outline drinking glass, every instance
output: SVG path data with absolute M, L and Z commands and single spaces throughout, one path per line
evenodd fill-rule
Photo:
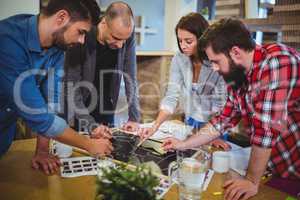
M 210 166 L 211 157 L 210 153 L 202 149 L 192 149 L 194 150 L 182 151 L 176 151 L 177 159 L 176 163 L 171 163 L 169 167 L 169 175 L 171 183 L 177 183 L 179 187 L 179 196 L 180 200 L 200 200 L 207 173 Z

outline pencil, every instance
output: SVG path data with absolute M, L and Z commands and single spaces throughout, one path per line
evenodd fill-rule
M 137 147 L 141 146 L 146 140 L 146 138 L 142 139 L 137 145 Z

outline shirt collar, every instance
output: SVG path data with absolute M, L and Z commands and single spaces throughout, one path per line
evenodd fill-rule
M 203 65 L 201 66 L 210 67 L 211 67 L 211 63 L 207 60 L 203 60 L 203 63 L 202 61 Z
M 261 62 L 262 59 L 264 55 L 264 50 L 262 46 L 260 45 L 256 45 L 254 52 L 253 60 L 253 64 L 254 66 Z
M 35 15 L 29 18 L 28 27 L 28 41 L 27 41 L 30 52 L 31 51 L 37 52 L 43 54 L 55 53 L 58 51 L 63 51 L 54 46 L 46 50 L 45 52 L 41 45 L 40 41 L 40 37 L 38 31 L 38 19 L 39 15 Z
M 251 77 L 254 69 L 259 66 L 260 63 L 264 55 L 263 49 L 262 46 L 257 44 L 255 47 L 253 57 L 252 65 L 250 66 L 250 70 L 248 71 L 247 76 L 249 82 L 251 81 Z
M 38 15 L 35 15 L 29 18 L 28 27 L 28 46 L 30 51 L 41 52 L 43 51 L 40 42 L 39 38 L 40 39 L 38 31 Z

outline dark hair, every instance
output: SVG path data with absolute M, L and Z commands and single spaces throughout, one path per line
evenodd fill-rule
M 205 31 L 201 37 L 198 42 L 198 50 L 203 50 L 207 48 L 207 47 L 211 45 L 212 49 L 215 53 L 223 53 L 228 56 L 230 51 L 233 46 L 237 46 L 244 50 L 249 51 L 253 50 L 255 47 L 255 41 L 252 39 L 250 31 L 247 28 L 240 20 L 228 18 L 227 19 L 223 19 L 213 24 Z
M 178 34 L 178 29 L 182 29 L 187 31 L 195 35 L 197 39 L 200 38 L 200 37 L 207 28 L 209 25 L 207 21 L 205 19 L 201 14 L 192 12 L 182 17 L 179 21 L 175 28 L 175 31 L 177 39 L 178 46 L 181 52 L 182 52 L 182 50 L 179 43 Z M 204 51 L 198 51 L 198 55 L 201 61 L 202 61 L 208 58 L 207 57 Z
M 109 24 L 112 20 L 118 17 L 121 17 L 123 25 L 128 26 L 126 27 L 133 25 L 133 14 L 132 10 L 129 5 L 124 2 L 120 1 L 116 1 L 118 2 L 114 2 L 109 5 L 104 15 Z
M 95 24 L 98 22 L 100 14 L 100 9 L 96 1 L 94 0 L 49 0 L 48 4 L 44 7 L 41 9 L 41 13 L 45 15 L 46 16 L 51 16 L 53 15 L 60 10 L 66 10 L 69 14 L 71 18 L 72 21 L 87 20 L 91 20 L 92 23 Z

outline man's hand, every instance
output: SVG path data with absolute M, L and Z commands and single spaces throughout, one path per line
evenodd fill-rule
M 180 139 L 172 138 L 167 138 L 163 141 L 162 148 L 166 151 L 180 150 L 184 150 L 185 148 L 184 141 L 178 140 Z
M 224 186 L 225 190 L 224 199 L 227 200 L 245 200 L 257 194 L 258 192 L 258 183 L 257 185 L 250 181 L 251 180 L 243 179 L 235 179 L 233 180 L 229 180 L 225 182 Z
M 225 200 L 245 200 L 257 194 L 258 192 L 259 183 L 262 176 L 266 169 L 267 163 L 270 157 L 272 149 L 270 148 L 263 148 L 256 145 L 252 145 L 251 153 L 247 172 L 246 177 L 248 178 L 244 179 L 237 179 L 226 181 L 224 185 L 225 191 L 225 195 L 224 193 Z
M 62 143 L 63 143 L 76 147 L 83 149 L 87 151 L 92 155 L 98 157 L 98 156 L 102 156 L 109 155 L 113 149 L 112 145 L 109 139 L 103 138 L 98 139 L 90 138 L 84 136 L 79 134 L 71 128 L 66 128 L 62 134 L 57 135 L 54 139 Z
M 50 139 L 41 135 L 38 135 L 37 137 L 37 141 L 35 154 L 31 160 L 31 164 L 32 168 L 38 170 L 38 169 L 45 173 L 45 174 L 50 175 L 55 173 L 59 170 L 60 164 L 59 158 L 51 154 L 49 154 L 49 143 Z
M 112 135 L 111 129 L 109 127 L 102 125 L 99 126 L 93 130 L 91 134 L 91 138 L 92 138 L 101 139 L 99 138 L 111 139 Z
M 129 121 L 121 127 L 123 128 L 121 129 L 128 131 L 133 131 L 131 132 L 138 131 L 139 127 L 139 123 L 131 121 Z
M 99 156 L 103 156 L 110 155 L 113 149 L 112 145 L 109 139 L 99 138 L 101 139 L 90 139 L 88 149 L 87 149 L 90 154 L 97 157 Z
M 229 151 L 231 148 L 231 146 L 223 140 L 221 139 L 216 139 L 211 142 L 210 143 L 211 145 L 217 148 L 221 148 L 226 151 Z
M 37 151 L 31 161 L 32 167 L 33 169 L 38 170 L 38 169 L 42 171 L 47 175 L 51 175 L 56 173 L 59 169 L 60 165 L 60 161 L 58 157 L 50 154 L 47 152 L 41 151 Z

